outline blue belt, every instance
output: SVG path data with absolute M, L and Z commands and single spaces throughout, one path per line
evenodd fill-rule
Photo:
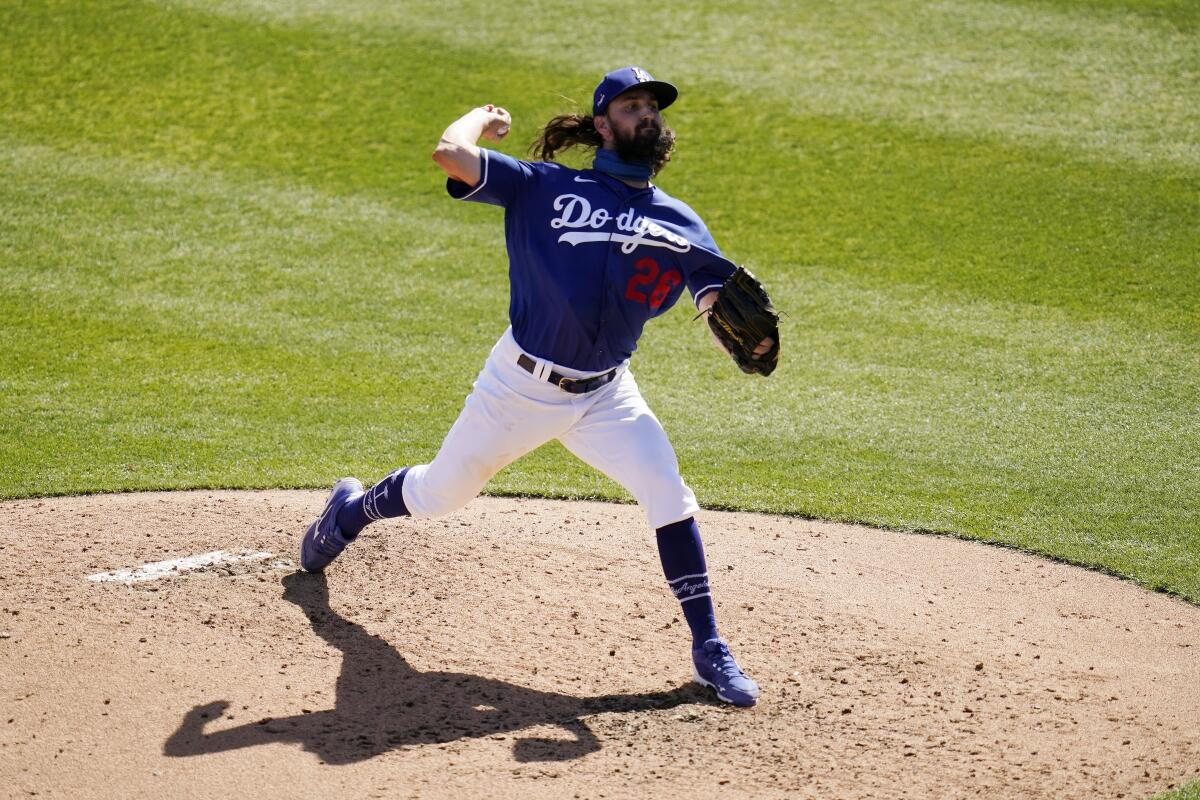
M 581 394 L 590 392 L 602 387 L 613 380 L 617 370 L 613 368 L 607 372 L 593 377 L 576 379 L 565 376 L 555 371 L 551 371 L 547 378 L 548 381 L 564 391 L 574 394 Z M 536 361 L 522 352 L 517 359 L 517 364 L 531 374 L 536 374 Z

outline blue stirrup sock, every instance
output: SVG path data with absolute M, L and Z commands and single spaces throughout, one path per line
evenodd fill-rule
M 718 637 L 714 607 L 709 588 L 709 580 L 703 546 L 695 519 L 690 518 L 658 528 L 656 534 L 660 557 L 666 579 L 676 598 L 680 601 L 684 616 L 692 633 L 693 647 L 702 645 L 705 641 Z
M 352 499 L 339 510 L 337 516 L 337 526 L 345 539 L 353 539 L 369 523 L 383 519 L 410 515 L 403 499 L 402 486 L 408 467 L 394 471 L 364 492 L 360 497 Z

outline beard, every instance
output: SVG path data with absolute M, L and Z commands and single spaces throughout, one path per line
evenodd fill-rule
M 653 123 L 645 123 L 634 132 L 626 135 L 614 126 L 614 144 L 618 157 L 627 162 L 657 165 L 664 161 L 664 157 L 672 149 L 674 142 L 674 132 L 669 128 L 661 127 Z

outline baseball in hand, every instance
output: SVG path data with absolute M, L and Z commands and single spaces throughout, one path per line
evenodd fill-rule
M 511 115 L 503 108 L 489 104 L 483 107 L 492 117 L 489 121 L 484 131 L 484 137 L 493 140 L 498 140 L 502 139 L 509 133 L 511 124 Z

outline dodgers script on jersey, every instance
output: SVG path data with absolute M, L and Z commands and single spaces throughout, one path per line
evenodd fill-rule
M 449 178 L 446 188 L 453 198 L 503 206 L 511 288 L 509 315 L 516 341 L 525 352 L 577 370 L 601 372 L 630 358 L 646 322 L 673 307 L 685 285 L 697 300 L 708 290 L 719 288 L 737 267 L 722 256 L 705 225 L 690 207 L 655 186 L 634 188 L 613 177 L 594 170 L 577 170 L 553 163 L 519 161 L 496 151 L 482 149 L 481 179 L 474 187 Z

